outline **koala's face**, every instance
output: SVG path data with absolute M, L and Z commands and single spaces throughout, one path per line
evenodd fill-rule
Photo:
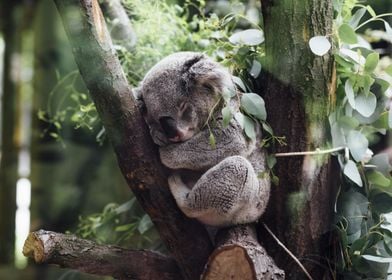
M 230 74 L 217 64 L 203 55 L 196 53 L 177 53 L 166 58 L 153 67 L 144 79 L 141 86 L 138 91 L 144 104 L 143 115 L 149 127 L 154 142 L 160 146 L 164 146 L 173 143 L 186 141 L 201 130 L 207 122 L 210 112 L 220 99 L 220 93 L 227 85 L 232 86 Z

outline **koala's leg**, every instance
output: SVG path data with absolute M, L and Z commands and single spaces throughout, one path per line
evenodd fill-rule
M 171 191 L 180 209 L 189 217 L 196 218 L 202 222 L 209 225 L 218 226 L 252 222 L 256 220 L 263 212 L 269 196 L 269 185 L 260 183 L 254 170 L 250 162 L 246 159 L 240 156 L 233 156 L 225 159 L 218 164 L 207 171 L 196 183 L 192 190 L 188 189 L 177 174 L 169 178 L 169 183 Z

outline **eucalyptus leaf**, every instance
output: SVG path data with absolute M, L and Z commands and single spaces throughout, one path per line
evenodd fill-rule
M 327 38 L 326 36 L 314 36 L 316 37 L 312 37 L 309 41 L 309 46 L 312 52 L 317 55 L 320 56 L 322 56 L 326 54 L 331 48 L 331 44 Z
M 241 127 L 243 130 L 245 125 L 245 123 L 244 125 L 245 121 L 245 117 L 244 114 L 243 114 L 240 112 L 236 112 L 234 116 L 234 117 Z
M 352 181 L 359 186 L 362 187 L 363 185 L 361 177 L 356 165 L 352 160 L 349 160 L 345 165 L 343 173 Z
M 244 116 L 244 128 L 246 136 L 253 140 L 256 140 L 255 121 L 248 117 L 249 116 Z
M 339 37 L 344 43 L 353 44 L 358 43 L 357 36 L 354 30 L 350 25 L 346 24 L 342 24 L 338 29 Z
M 253 78 L 257 78 L 259 75 L 261 71 L 261 63 L 256 60 L 253 60 L 252 66 L 250 70 L 249 69 L 249 73 Z
M 365 67 L 364 68 L 366 72 L 371 73 L 374 71 L 378 64 L 379 60 L 379 54 L 375 52 L 371 53 L 366 57 Z
M 345 48 L 341 48 L 340 51 L 340 55 L 360 65 L 364 65 L 366 61 L 366 60 L 360 53 L 352 51 L 352 50 Z
M 214 149 L 216 149 L 216 140 L 214 135 L 211 131 L 209 137 L 209 142 L 210 146 Z
M 380 186 L 385 187 L 389 186 L 391 182 L 390 181 L 389 179 L 384 176 L 381 172 L 376 171 L 372 171 L 367 174 L 367 178 L 368 180 L 371 184 Z
M 140 234 L 143 234 L 151 228 L 152 228 L 153 225 L 151 220 L 148 215 L 145 214 L 139 222 L 138 228 L 138 232 L 139 230 Z
M 365 117 L 369 117 L 374 113 L 377 106 L 377 99 L 375 95 L 372 93 L 370 91 L 367 97 L 365 94 L 359 94 L 355 99 L 355 108 L 358 113 Z
M 366 8 L 360 8 L 362 9 L 358 9 L 352 17 L 349 22 L 349 24 L 352 28 L 356 28 L 358 25 L 360 21 L 366 12 Z
M 388 66 L 385 70 L 385 71 L 388 75 L 392 76 L 392 64 Z
M 380 172 L 386 176 L 389 176 L 390 172 L 391 172 L 392 168 L 389 162 L 389 155 L 386 153 L 380 153 L 372 157 L 369 163 L 376 166 L 376 170 Z
M 369 144 L 367 139 L 361 132 L 357 131 L 350 131 L 347 138 L 347 144 L 354 159 L 358 162 L 362 160 L 365 155 L 368 148 L 368 144 Z
M 389 37 L 391 37 L 391 41 L 392 39 L 392 29 L 390 25 L 387 21 L 384 21 L 384 24 L 386 32 Z
M 343 192 L 340 196 L 337 209 L 339 215 L 344 217 L 348 224 L 346 230 L 348 236 L 356 233 L 361 230 L 362 221 L 363 221 L 367 214 L 369 202 L 367 197 L 356 191 L 351 189 L 346 192 Z
M 381 263 L 392 263 L 392 258 L 383 257 L 370 255 L 362 255 L 362 259 L 363 258 L 367 260 L 376 262 Z
M 248 91 L 246 89 L 246 88 L 245 84 L 243 82 L 239 77 L 235 76 L 232 77 L 235 84 L 240 87 L 240 89 L 244 92 Z
M 345 83 L 345 93 L 349 103 L 352 108 L 355 109 L 356 107 L 355 103 L 355 99 L 354 90 L 351 82 L 348 78 Z
M 242 108 L 249 114 L 253 116 L 262 121 L 265 121 L 267 116 L 264 100 L 258 95 L 254 93 L 245 93 L 241 98 L 241 108 Z
M 230 107 L 228 106 L 227 106 L 222 109 L 223 125 L 223 127 L 226 128 L 229 124 L 232 118 L 233 118 L 233 114 Z
M 258 29 L 248 29 L 235 33 L 229 37 L 229 40 L 232 44 L 237 45 L 242 44 L 251 46 L 255 46 L 260 44 L 264 42 L 264 32 Z
M 392 105 L 389 109 L 388 114 L 388 122 L 389 128 L 392 128 Z

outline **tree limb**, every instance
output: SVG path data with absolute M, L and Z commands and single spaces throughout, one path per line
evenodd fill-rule
M 230 279 L 253 280 L 271 279 L 276 280 L 281 280 L 285 278 L 285 273 L 275 265 L 274 261 L 268 255 L 264 248 L 257 242 L 256 231 L 253 225 L 242 225 L 224 229 L 219 231 L 216 237 L 217 247 L 211 255 L 205 269 L 202 280 L 221 280 Z
M 185 278 L 190 279 L 199 279 L 205 263 L 212 249 L 212 245 L 204 227 L 195 221 L 185 217 L 176 205 L 167 185 L 167 174 L 159 159 L 157 147 L 153 144 L 146 125 L 137 107 L 129 85 L 113 49 L 109 35 L 101 12 L 97 0 L 54 0 L 62 18 L 64 26 L 72 46 L 75 59 L 84 80 L 97 109 L 116 154 L 120 168 L 134 194 L 144 209 L 150 216 L 166 246 L 176 260 Z
M 112 276 L 119 280 L 126 279 L 152 280 L 156 279 L 163 280 L 174 280 L 181 279 L 181 274 L 174 260 L 158 253 L 150 251 L 125 249 L 115 246 L 99 245 L 89 240 L 81 239 L 73 235 L 68 235 L 47 231 L 42 230 L 30 233 L 25 243 L 23 250 L 23 254 L 28 257 L 32 258 L 38 263 L 45 263 L 54 264 L 92 274 L 108 276 Z
M 110 32 L 112 40 L 120 43 L 127 48 L 128 51 L 132 50 L 136 43 L 137 39 L 136 33 L 135 33 L 130 20 L 123 6 L 122 5 L 121 0 L 102 0 L 101 3 L 104 15 L 109 19 L 110 23 L 111 30 Z

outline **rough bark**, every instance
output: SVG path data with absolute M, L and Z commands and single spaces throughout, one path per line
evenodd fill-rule
M 116 153 L 120 168 L 130 187 L 143 208 L 150 216 L 166 246 L 176 260 L 186 279 L 198 279 L 205 263 L 212 249 L 212 245 L 204 228 L 198 223 L 185 217 L 177 207 L 171 195 L 167 185 L 167 175 L 159 160 L 157 149 L 152 141 L 145 123 L 137 107 L 130 88 L 118 60 L 115 55 L 97 0 L 55 0 L 73 49 L 75 58 L 82 76 L 90 93 Z
M 312 36 L 332 34 L 332 24 L 333 14 L 332 1 L 307 0 L 303 1 L 285 0 L 268 0 L 262 2 L 266 48 L 267 72 L 265 91 L 266 106 L 268 111 L 268 120 L 277 135 L 286 137 L 287 146 L 277 148 L 277 152 L 299 151 L 312 150 L 324 147 L 328 138 L 328 115 L 333 105 L 334 93 L 333 62 L 330 54 L 320 57 L 313 55 L 308 46 L 308 41 Z M 334 188 L 331 181 L 331 159 L 326 156 L 308 156 L 279 158 L 275 171 L 280 179 L 279 186 L 272 188 L 272 195 L 265 220 L 271 229 L 277 234 L 279 238 L 299 259 L 315 279 L 321 279 L 327 268 L 321 264 L 325 261 L 328 232 L 332 221 L 335 196 Z M 305 277 L 293 260 L 282 250 L 277 249 L 276 243 L 268 238 L 268 234 L 263 234 L 263 243 L 281 268 L 285 269 L 288 279 L 304 279 Z
M 128 279 L 151 280 L 174 280 L 181 279 L 181 274 L 174 260 L 155 252 L 147 251 L 125 249 L 115 246 L 100 245 L 88 240 L 78 238 L 73 235 L 68 235 L 42 230 L 30 233 L 25 243 L 23 250 L 23 254 L 34 259 L 36 263 L 47 263 L 54 264 L 92 274 L 108 276 L 112 276 L 119 280 Z
M 124 8 L 121 3 L 121 0 L 102 0 L 101 5 L 105 16 L 109 21 L 111 39 L 119 43 L 123 46 L 127 48 L 130 52 L 135 45 L 137 40 L 136 34 L 133 29 L 131 22 Z
M 248 225 L 234 227 L 220 230 L 216 237 L 216 248 L 210 257 L 205 269 L 202 280 L 219 280 L 232 279 L 251 280 L 274 279 L 278 280 L 286 278 L 284 272 L 277 267 L 272 259 L 268 255 L 264 248 L 258 243 L 254 226 Z

